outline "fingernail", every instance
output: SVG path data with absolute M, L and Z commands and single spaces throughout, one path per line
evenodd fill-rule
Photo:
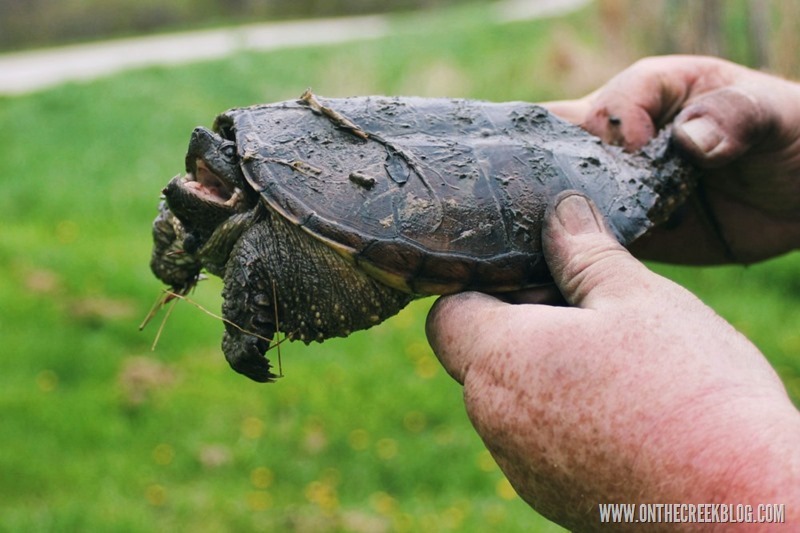
M 683 123 L 680 127 L 691 142 L 697 146 L 703 153 L 708 154 L 722 142 L 723 136 L 717 123 L 713 120 L 707 117 L 698 117 Z
M 560 200 L 555 209 L 556 216 L 561 224 L 571 235 L 576 235 L 603 232 L 588 201 L 585 197 L 577 194 L 572 194 Z

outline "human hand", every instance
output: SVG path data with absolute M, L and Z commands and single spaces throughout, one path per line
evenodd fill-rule
M 468 293 L 440 298 L 428 316 L 427 337 L 446 370 L 463 385 L 466 406 L 471 422 L 520 496 L 543 515 L 569 528 L 584 531 L 600 529 L 597 503 L 786 503 L 787 523 L 800 524 L 800 417 L 777 376 L 759 351 L 739 333 L 685 289 L 647 270 L 613 239 L 595 208 L 575 193 L 563 196 L 547 216 L 543 230 L 544 252 L 555 281 L 571 307 L 507 304 L 487 295 Z
M 674 138 L 691 160 L 706 171 L 697 194 L 674 218 L 673 223 L 657 228 L 631 246 L 632 252 L 639 257 L 688 264 L 707 264 L 731 262 L 749 263 L 775 256 L 800 247 L 800 85 L 716 58 L 696 56 L 663 56 L 641 60 L 619 74 L 598 90 L 579 100 L 544 103 L 554 113 L 581 126 L 608 142 L 636 150 L 646 143 L 661 126 L 674 121 Z M 720 231 L 713 228 L 715 218 Z

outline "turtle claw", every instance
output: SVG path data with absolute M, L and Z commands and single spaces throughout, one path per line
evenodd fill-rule
M 272 365 L 264 355 L 268 347 L 268 343 L 264 340 L 251 335 L 236 331 L 232 332 L 226 331 L 223 337 L 222 348 L 226 359 L 233 370 L 257 382 L 264 383 L 274 382 L 279 376 L 271 371 Z

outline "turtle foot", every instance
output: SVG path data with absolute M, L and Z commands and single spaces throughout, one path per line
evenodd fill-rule
M 272 366 L 269 360 L 265 357 L 265 353 L 270 346 L 267 340 L 237 331 L 226 331 L 223 337 L 222 348 L 226 358 L 231 367 L 237 372 L 244 375 L 257 382 L 264 383 L 274 382 L 279 376 L 271 371 Z

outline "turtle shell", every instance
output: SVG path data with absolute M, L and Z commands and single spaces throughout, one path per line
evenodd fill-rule
M 318 98 L 308 92 L 298 100 L 231 110 L 218 117 L 214 128 L 224 137 L 236 141 L 242 169 L 249 184 L 261 195 L 267 206 L 387 285 L 416 294 L 442 294 L 471 289 L 498 293 L 546 283 L 551 279 L 541 251 L 540 232 L 545 209 L 559 192 L 572 188 L 591 197 L 620 241 L 626 245 L 646 231 L 688 192 L 686 166 L 669 153 L 667 142 L 634 157 L 555 117 L 542 107 L 525 103 L 492 103 L 468 100 L 384 97 Z

